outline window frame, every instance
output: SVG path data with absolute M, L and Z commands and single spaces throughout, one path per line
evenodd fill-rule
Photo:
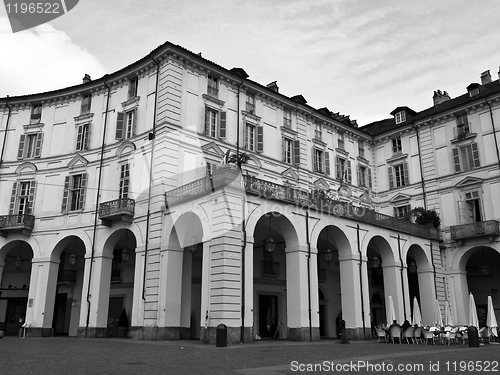
M 481 164 L 479 150 L 476 142 L 463 145 L 459 146 L 452 149 L 453 160 L 455 172 L 456 173 L 466 172 L 480 168 Z M 468 148 L 470 151 L 468 152 Z
M 219 90 L 219 84 L 218 80 L 219 79 L 214 76 L 209 74 L 207 78 L 207 94 L 215 98 L 218 98 Z
M 137 97 L 138 91 L 138 85 L 139 79 L 138 77 L 134 77 L 130 79 L 129 78 L 129 83 L 127 96 L 128 100 L 130 100 Z
M 120 171 L 119 192 L 119 200 L 128 199 L 129 194 L 130 192 L 130 164 L 128 163 L 122 163 L 124 164 L 120 164 Z
M 343 132 L 338 132 L 338 140 L 337 138 L 338 144 L 338 148 L 341 150 L 345 150 L 345 133 Z
M 410 217 L 411 213 L 411 206 L 410 204 L 406 204 L 404 205 L 400 205 L 394 206 L 394 217 L 401 219 L 407 219 Z
M 90 129 L 90 122 L 86 122 L 77 125 L 77 133 L 75 150 L 78 151 L 82 151 L 87 150 L 89 145 Z
M 285 108 L 283 111 L 283 125 L 285 128 L 292 129 L 292 111 L 289 109 Z
M 129 110 L 120 112 L 117 113 L 117 120 L 115 136 L 115 140 L 123 140 L 133 138 L 136 134 L 137 114 L 137 110 L 138 109 L 134 108 Z
M 42 131 L 26 133 L 20 134 L 20 139 L 18 149 L 17 159 L 22 160 L 40 158 L 41 156 L 41 150 L 43 142 L 43 135 Z
M 248 92 L 246 94 L 246 101 L 245 105 L 246 111 L 252 114 L 255 114 L 255 94 Z
M 82 115 L 87 114 L 91 112 L 92 99 L 92 95 L 91 94 L 87 94 L 88 95 L 84 95 L 82 98 L 80 109 L 80 115 Z
M 398 124 L 402 123 L 406 121 L 406 111 L 402 110 L 404 111 L 400 111 L 395 114 L 395 120 L 396 124 Z
M 204 129 L 203 133 L 212 138 L 226 139 L 226 112 L 214 108 L 210 106 L 206 105 L 205 108 L 205 115 L 204 113 L 205 118 Z M 211 120 L 213 118 L 215 122 L 213 124 Z M 213 114 L 213 117 L 208 116 Z
M 393 189 L 402 187 L 410 185 L 408 165 L 407 161 L 399 164 L 393 165 L 388 167 L 389 189 Z M 397 173 L 396 168 L 402 168 L 402 173 Z M 397 180 L 397 175 L 403 178 L 401 181 L 401 178 Z
M 392 147 L 393 154 L 398 154 L 402 153 L 402 141 L 401 136 L 396 136 L 398 137 L 394 137 L 391 139 Z
M 69 175 L 65 177 L 62 206 L 61 209 L 62 213 L 67 213 L 79 211 L 83 211 L 85 204 L 85 200 L 87 183 L 88 177 L 87 173 L 83 172 Z M 78 186 L 75 186 L 75 182 L 78 182 Z

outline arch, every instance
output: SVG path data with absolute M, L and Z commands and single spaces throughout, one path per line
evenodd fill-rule
M 39 254 L 38 248 L 38 244 L 36 242 L 33 238 L 33 237 L 28 238 L 30 239 L 22 238 L 13 238 L 6 243 L 1 247 L 0 248 L 0 262 L 4 261 L 6 256 L 11 250 L 16 248 L 17 247 L 19 243 L 24 243 L 28 245 L 32 253 L 32 257 L 35 257 L 36 254 Z
M 91 250 L 91 239 L 86 231 L 79 229 L 75 229 L 77 230 L 72 230 L 71 234 L 66 233 L 61 233 L 55 238 L 50 242 L 49 248 L 51 249 L 50 254 L 51 258 L 58 260 L 63 250 L 75 237 L 82 241 L 84 249 L 84 255 L 88 252 L 85 250 Z
M 322 226 L 320 225 L 315 226 L 311 235 L 311 243 L 317 243 L 317 249 L 321 248 L 328 243 L 334 246 L 339 253 L 339 256 L 345 256 L 351 254 L 352 250 L 350 240 L 341 228 L 335 225 L 327 224 Z M 323 224 L 322 220 L 319 224 Z M 324 222 L 326 223 L 326 219 Z
M 23 162 L 16 168 L 16 172 L 17 176 L 26 175 L 32 175 L 36 174 L 37 170 L 37 169 L 36 165 L 30 162 Z
M 182 248 L 202 242 L 204 238 L 203 234 L 204 234 L 202 223 L 197 214 L 191 211 L 188 211 L 183 213 L 178 217 L 173 225 L 168 237 L 168 248 Z
M 120 144 L 120 145 L 117 149 L 115 154 L 117 155 L 119 159 L 127 157 L 136 150 L 136 147 L 134 143 L 130 141 L 127 140 Z
M 291 219 L 287 216 L 287 212 L 281 212 L 282 205 L 273 205 L 269 204 L 267 205 L 259 206 L 254 210 L 249 213 L 247 209 L 247 221 L 246 223 L 247 233 L 253 235 L 254 243 L 257 243 L 256 229 L 258 224 L 263 217 L 267 217 L 271 213 L 273 217 L 272 219 L 273 227 L 276 226 L 276 230 L 281 234 L 285 241 L 287 247 L 296 246 L 300 244 L 298 231 L 300 231 L 300 237 L 305 239 L 305 220 L 302 226 L 298 225 L 294 225 L 295 217 Z
M 254 228 L 250 233 L 253 233 L 254 243 L 257 243 L 269 236 L 272 236 L 278 234 L 284 239 L 287 248 L 289 248 L 298 245 L 298 236 L 294 226 L 290 220 L 284 215 L 278 212 L 274 211 L 269 211 L 259 217 Z M 257 233 L 257 225 L 264 225 L 270 229 L 270 233 Z M 269 228 L 268 219 L 271 223 L 271 228 Z
M 371 255 L 367 253 L 372 251 L 377 252 L 382 258 L 382 262 L 388 263 L 397 261 L 400 256 L 396 257 L 389 242 L 383 237 L 379 235 L 373 235 L 368 242 L 366 250 L 366 256 L 368 257 Z
M 128 247 L 134 249 L 137 247 L 137 239 L 134 232 L 129 228 L 124 227 L 122 228 L 118 228 L 109 235 L 105 241 L 103 246 L 102 253 L 103 256 L 113 258 L 114 249 L 116 245 L 125 235 L 126 239 L 127 237 L 126 242 Z M 127 239 L 130 232 L 131 237 Z M 129 247 L 128 245 L 128 244 L 132 243 Z

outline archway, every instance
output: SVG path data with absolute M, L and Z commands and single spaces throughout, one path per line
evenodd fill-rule
M 28 303 L 28 296 L 30 284 L 31 272 L 31 267 L 33 256 L 33 251 L 31 247 L 27 242 L 20 240 L 16 240 L 9 243 L 0 250 L 0 329 L 8 336 L 16 336 L 26 319 L 26 314 Z

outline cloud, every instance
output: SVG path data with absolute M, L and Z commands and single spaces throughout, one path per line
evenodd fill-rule
M 7 17 L 0 17 L 0 33 L 2 41 L 2 57 L 0 61 L 0 97 L 30 94 L 54 90 L 79 84 L 86 73 L 97 79 L 108 71 L 99 60 L 90 53 L 74 43 L 66 33 L 58 30 L 48 24 L 41 25 L 36 28 L 13 34 Z

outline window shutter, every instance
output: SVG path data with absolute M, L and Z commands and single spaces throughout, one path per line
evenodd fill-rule
M 263 152 L 263 139 L 264 138 L 263 131 L 263 126 L 257 126 L 257 152 Z
M 224 139 L 226 138 L 226 112 L 220 112 L 219 131 L 219 138 Z
M 117 117 L 116 132 L 115 139 L 123 139 L 124 123 L 124 112 L 119 112 L 117 113 Z
M 341 164 L 340 159 L 337 155 L 336 157 L 336 179 L 342 179 L 343 175 L 342 177 Z
M 318 162 L 316 156 L 315 148 L 313 146 L 312 151 L 312 155 L 313 167 L 313 171 L 318 171 Z
M 86 184 L 87 174 L 85 173 L 84 172 L 81 176 L 81 180 L 80 195 L 78 205 L 78 209 L 82 210 L 84 207 L 85 200 Z
M 36 191 L 36 180 L 32 180 L 34 181 L 30 181 L 29 191 L 28 204 L 28 208 L 27 213 L 31 215 L 33 214 L 33 207 Z
M 293 143 L 293 150 L 294 164 L 299 165 L 300 165 L 300 141 L 298 140 L 294 140 Z
M 205 108 L 205 124 L 204 131 L 205 135 L 210 135 L 209 115 L 208 110 L 209 109 Z
M 35 158 L 39 158 L 41 155 L 41 149 L 42 145 L 43 133 L 42 132 L 38 132 L 36 136 L 36 142 L 35 146 L 34 155 Z
M 399 217 L 398 211 L 397 208 L 398 207 L 394 207 L 394 217 Z
M 23 159 L 24 153 L 24 148 L 26 136 L 25 134 L 21 134 L 20 136 L 20 140 L 19 145 L 17 159 Z
M 347 180 L 350 184 L 352 182 L 352 178 L 351 161 L 349 160 L 346 161 L 347 165 Z
M 14 182 L 13 185 L 13 187 L 11 197 L 9 208 L 9 215 L 13 215 L 15 210 L 15 205 L 17 197 L 17 194 L 18 182 Z
M 61 211 L 64 213 L 67 212 L 67 206 L 69 193 L 70 183 L 70 176 L 66 176 L 65 178 L 62 205 Z
M 284 137 L 282 137 L 282 161 L 286 162 L 286 151 L 287 139 Z
M 87 129 L 86 134 L 83 140 L 83 149 L 86 150 L 89 148 L 89 144 L 90 134 L 91 124 L 89 123 L 86 125 Z
M 455 166 L 455 171 L 456 173 L 461 171 L 460 160 L 459 156 L 459 152 L 458 148 L 454 148 L 453 150 L 452 148 L 453 154 L 453 158 Z
M 368 183 L 370 190 L 372 187 L 372 182 L 371 169 L 369 168 L 367 168 L 368 179 Z
M 480 163 L 479 154 L 477 146 L 477 143 L 472 143 L 472 148 L 473 160 L 474 168 L 476 168 L 480 167 Z
M 362 182 L 362 170 L 360 165 L 358 165 L 357 168 L 357 178 L 358 186 L 364 186 L 364 184 Z
M 133 111 L 132 122 L 133 120 L 132 124 L 131 133 L 131 137 L 135 136 L 136 132 L 137 118 L 137 110 L 135 110 Z
M 326 150 L 324 153 L 325 161 L 325 173 L 328 175 L 330 175 L 330 164 L 329 151 Z
M 406 162 L 404 163 L 403 164 L 403 168 L 404 180 L 404 184 L 402 185 L 409 185 L 409 178 L 408 167 L 408 163 Z
M 393 169 L 392 167 L 388 167 L 389 184 L 389 189 L 393 189 L 394 187 Z
M 82 140 L 83 134 L 83 129 L 84 125 L 79 125 L 77 131 L 76 152 L 77 151 L 79 151 L 83 149 L 82 147 L 82 143 L 83 139 Z
M 457 204 L 458 204 L 458 208 L 459 214 L 460 224 L 465 224 L 469 222 L 468 217 L 469 217 L 468 213 L 468 209 L 466 201 L 458 201 Z

